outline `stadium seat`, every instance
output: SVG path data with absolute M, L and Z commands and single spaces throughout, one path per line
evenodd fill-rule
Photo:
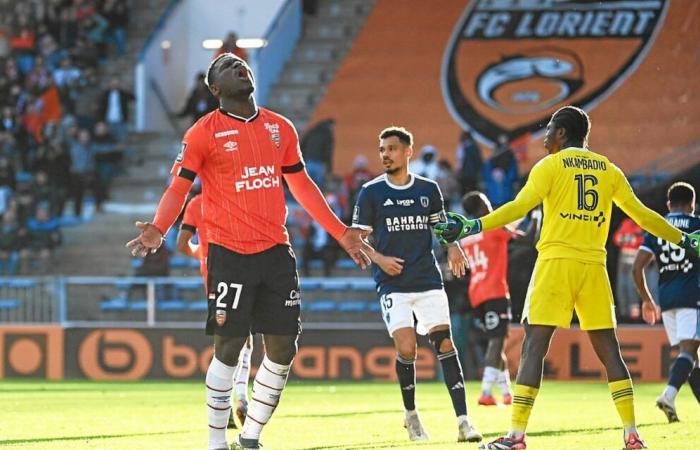
M 337 307 L 337 302 L 333 300 L 318 300 L 313 302 L 303 303 L 302 301 L 302 308 L 308 311 L 315 312 L 326 312 L 335 311 Z
M 0 310 L 6 310 L 15 309 L 19 307 L 20 303 L 21 302 L 17 299 L 0 299 Z
M 369 311 L 374 312 L 380 312 L 381 310 L 381 306 L 379 302 L 377 301 L 371 301 L 368 303 L 368 307 Z
M 188 308 L 191 311 L 207 311 L 208 307 L 208 302 L 205 300 L 200 300 L 202 301 L 197 301 L 189 303 Z
M 325 290 L 347 290 L 351 284 L 347 280 L 340 278 L 342 279 L 324 279 L 321 283 L 321 288 Z
M 369 308 L 368 302 L 361 300 L 350 300 L 348 301 L 344 301 L 338 302 L 338 307 L 339 311 L 344 312 L 366 312 Z
M 115 298 L 111 299 L 104 300 L 100 302 L 100 309 L 103 311 L 123 311 L 127 309 L 128 305 L 128 301 L 124 298 Z
M 143 301 L 132 301 L 128 302 L 127 309 L 131 311 L 145 311 L 147 308 L 147 303 L 149 303 L 145 300 L 141 300 Z
M 303 290 L 317 290 L 321 288 L 321 281 L 315 279 L 305 278 L 301 278 L 300 283 L 300 288 Z
M 31 279 L 13 279 L 6 280 L 7 284 L 3 283 L 3 285 L 11 288 L 30 288 L 35 286 L 36 282 Z
M 180 300 L 162 300 L 157 302 L 157 309 L 163 311 L 182 311 L 187 309 L 187 302 Z

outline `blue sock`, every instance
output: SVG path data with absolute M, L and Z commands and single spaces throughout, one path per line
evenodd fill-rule
M 700 404 L 700 368 L 696 366 L 691 372 L 688 378 L 688 382 L 694 395 Z
M 402 398 L 405 409 L 411 411 L 416 409 L 415 404 L 415 385 L 416 381 L 415 376 L 415 361 L 409 361 L 404 359 L 397 355 L 396 366 L 396 371 L 401 389 Z
M 689 353 L 680 353 L 671 367 L 671 371 L 669 377 L 668 384 L 679 390 L 683 384 L 689 377 L 695 363 L 694 358 Z

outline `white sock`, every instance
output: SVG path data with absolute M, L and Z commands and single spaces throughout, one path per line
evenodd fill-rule
M 266 354 L 257 372 L 253 385 L 252 397 L 249 405 L 248 412 L 241 435 L 245 439 L 259 439 L 263 427 L 268 422 L 279 402 L 281 394 L 285 386 L 291 365 L 283 365 L 277 364 L 268 359 Z
M 502 370 L 504 371 L 499 371 L 497 383 L 501 391 L 502 395 L 511 395 L 511 390 L 510 375 L 508 369 Z
M 483 371 L 482 384 L 482 393 L 487 395 L 491 395 L 492 385 L 498 380 L 499 370 L 494 367 L 486 366 Z
M 240 353 L 238 363 L 237 369 L 234 380 L 234 388 L 238 401 L 242 400 L 248 403 L 248 391 L 247 389 L 250 372 L 250 365 L 252 349 L 244 345 Z
M 668 384 L 663 394 L 666 398 L 674 402 L 677 395 L 678 391 L 676 388 Z
M 224 447 L 228 448 L 226 437 L 226 429 L 230 411 L 230 400 L 233 386 L 232 379 L 235 367 L 226 365 L 214 357 L 209 366 L 206 377 L 207 404 L 209 431 L 209 449 L 215 449 Z

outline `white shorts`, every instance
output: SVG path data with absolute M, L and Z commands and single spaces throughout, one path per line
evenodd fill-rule
M 390 336 L 399 328 L 414 327 L 414 313 L 418 323 L 415 330 L 422 335 L 427 334 L 429 330 L 438 325 L 450 325 L 448 299 L 444 289 L 436 289 L 422 292 L 408 293 L 399 292 L 382 295 L 380 299 L 383 318 Z
M 692 308 L 677 308 L 662 312 L 663 324 L 667 333 L 671 346 L 679 344 L 681 340 L 700 340 L 700 309 Z

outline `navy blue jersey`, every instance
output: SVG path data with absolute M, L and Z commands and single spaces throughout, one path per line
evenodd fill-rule
M 700 260 L 695 256 L 691 254 L 684 249 L 655 236 L 645 232 L 644 242 L 639 251 L 646 251 L 654 255 L 659 269 L 659 305 L 663 311 L 676 308 L 698 308 L 700 301 Z M 667 221 L 684 232 L 689 233 L 700 230 L 700 217 L 681 213 L 671 213 L 666 216 Z
M 431 226 L 445 219 L 443 197 L 436 182 L 411 173 L 411 180 L 407 185 L 397 186 L 390 183 L 384 174 L 363 185 L 353 212 L 353 225 L 365 228 L 371 228 L 376 250 L 387 256 L 397 257 L 404 260 L 403 271 L 397 276 L 390 276 L 374 264 L 374 278 L 380 295 L 392 292 L 419 292 L 443 288 L 442 277 L 432 249 L 432 235 Z

